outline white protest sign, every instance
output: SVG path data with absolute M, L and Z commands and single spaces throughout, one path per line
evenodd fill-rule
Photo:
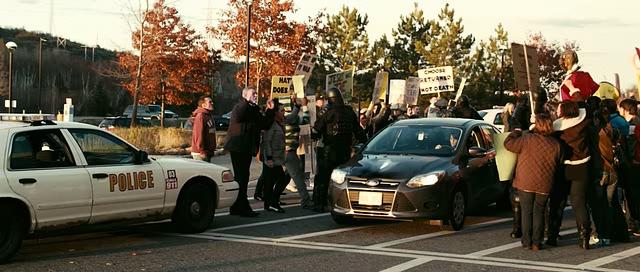
M 375 83 L 373 92 L 372 97 L 372 101 L 377 102 L 377 100 L 385 100 L 388 89 L 388 79 L 389 73 L 384 71 L 379 71 L 376 75 Z
M 304 86 L 306 86 L 309 79 L 310 78 L 316 62 L 318 58 L 316 55 L 308 54 L 306 53 L 302 55 L 300 60 L 295 70 L 294 75 L 304 75 Z
M 331 74 L 326 76 L 326 88 L 325 92 L 328 92 L 329 88 L 336 87 L 341 91 L 344 101 L 350 101 L 352 96 L 353 88 L 353 77 L 355 69 L 351 69 L 344 71 Z
M 453 69 L 452 66 L 445 66 L 441 67 L 437 67 L 418 70 L 418 75 L 420 79 L 420 94 L 429 94 L 450 91 L 454 91 Z
M 393 79 L 394 80 L 390 80 L 389 87 L 389 104 L 404 104 L 405 102 L 405 90 L 406 82 L 405 80 Z
M 405 87 L 405 91 L 404 98 L 405 104 L 412 105 L 417 105 L 418 99 L 420 92 L 420 79 L 417 77 L 410 77 L 406 80 Z

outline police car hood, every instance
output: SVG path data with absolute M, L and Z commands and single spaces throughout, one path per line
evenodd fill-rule
M 201 173 L 204 169 L 217 172 L 221 172 L 229 169 L 223 166 L 215 164 L 202 161 L 199 161 L 187 158 L 168 157 L 160 156 L 149 156 L 154 160 L 160 164 L 163 168 L 168 169 L 190 169 L 197 172 L 200 171 Z
M 447 169 L 451 164 L 451 157 L 427 156 L 405 155 L 369 155 L 368 154 L 355 156 L 343 169 L 348 171 L 348 176 L 363 178 L 377 178 L 400 179 L 407 180 L 419 174 L 424 174 L 434 171 Z

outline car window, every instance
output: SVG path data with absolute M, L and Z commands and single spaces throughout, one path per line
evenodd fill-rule
M 482 147 L 481 142 L 482 144 L 481 137 L 482 137 L 481 133 L 478 128 L 479 127 L 475 127 L 472 131 L 469 136 L 469 138 L 467 141 L 467 148 L 476 147 Z
M 485 144 L 484 148 L 488 150 L 493 149 L 494 149 L 493 138 L 493 136 L 495 133 L 494 129 L 490 126 L 482 126 L 482 131 L 483 139 Z
M 477 113 L 481 116 L 480 117 L 484 118 L 485 115 L 487 115 L 487 112 L 485 111 L 480 111 Z
M 498 125 L 503 125 L 502 117 L 502 113 L 497 113 L 495 118 L 493 122 L 493 124 Z
M 156 113 L 160 113 L 161 111 L 161 107 L 157 105 L 151 105 L 153 106 L 148 106 L 148 108 L 149 112 Z
M 374 137 L 368 145 L 362 150 L 366 154 L 400 154 L 423 155 L 441 155 L 446 156 L 450 155 L 457 149 L 462 129 L 451 127 L 410 125 L 408 126 L 393 126 L 386 129 Z
M 49 168 L 68 167 L 77 165 L 70 151 L 69 147 L 64 138 L 59 130 L 38 130 L 33 131 L 17 133 L 13 139 L 12 144 L 12 148 L 10 158 L 10 168 L 16 170 L 20 169 L 43 168 Z
M 87 161 L 88 165 L 100 165 L 123 164 L 130 164 L 134 162 L 134 157 L 135 149 L 129 145 L 112 135 L 108 133 L 101 131 L 82 129 L 68 129 L 80 147 Z

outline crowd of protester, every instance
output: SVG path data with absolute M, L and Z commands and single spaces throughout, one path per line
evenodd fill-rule
M 628 242 L 630 235 L 640 236 L 640 119 L 638 115 L 638 103 L 634 98 L 604 99 L 593 95 L 599 87 L 586 72 L 581 72 L 576 53 L 568 49 L 561 57 L 560 64 L 567 72 L 560 88 L 561 102 L 549 101 L 543 89 L 533 96 L 517 90 L 513 92 L 515 103 L 506 103 L 501 116 L 505 131 L 510 133 L 504 143 L 505 148 L 518 156 L 510 193 L 513 217 L 512 237 L 521 239 L 523 248 L 541 250 L 546 232 L 546 246 L 557 246 L 563 215 L 569 198 L 575 216 L 579 246 L 585 250 L 595 246 L 605 246 L 613 242 Z M 283 103 L 271 99 L 263 110 L 256 103 L 256 90 L 250 88 L 243 90 L 241 101 L 234 107 L 224 149 L 230 152 L 235 176 L 240 186 L 238 198 L 230 210 L 231 214 L 250 217 L 259 215 L 250 207 L 247 197 L 247 188 L 251 158 L 256 156 L 262 163 L 263 169 L 253 198 L 264 201 L 265 211 L 285 213 L 279 197 L 291 179 L 301 199 L 300 206 L 324 213 L 328 205 L 328 187 L 332 170 L 350 158 L 353 145 L 357 142 L 363 143 L 391 124 L 399 120 L 416 118 L 461 118 L 483 120 L 464 94 L 454 102 L 438 96 L 430 99 L 429 106 L 422 111 L 420 107 L 372 101 L 369 107 L 358 112 L 344 102 L 339 89 L 332 88 L 323 96 L 318 96 L 315 105 L 317 115 L 315 124 L 309 124 L 309 107 L 307 99 L 290 98 L 291 111 L 286 114 Z M 216 144 L 205 140 L 215 127 L 205 113 L 212 111 L 210 98 L 200 98 L 199 107 L 195 112 L 193 158 L 207 161 L 213 154 Z M 312 197 L 308 193 L 305 173 L 304 142 L 312 139 L 301 135 L 301 126 L 308 124 L 312 127 L 311 137 L 315 143 L 316 167 Z M 535 107 L 531 107 L 530 97 L 534 97 Z

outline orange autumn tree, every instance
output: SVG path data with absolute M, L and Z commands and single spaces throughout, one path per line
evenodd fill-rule
M 293 75 L 296 66 L 303 53 L 316 53 L 317 35 L 317 27 L 313 24 L 298 23 L 287 18 L 295 11 L 292 0 L 229 0 L 229 7 L 222 12 L 221 18 L 217 27 L 209 28 L 209 32 L 216 38 L 222 41 L 222 48 L 225 53 L 238 60 L 243 60 L 246 55 L 247 11 L 250 2 L 252 6 L 251 29 L 250 75 L 249 86 L 257 86 L 260 97 L 268 97 L 270 93 L 271 81 L 271 76 Z M 236 73 L 236 80 L 240 86 L 244 86 L 246 72 L 244 68 Z
M 208 92 L 207 76 L 212 74 L 213 63 L 219 59 L 217 50 L 210 52 L 205 41 L 189 25 L 182 22 L 177 10 L 166 5 L 163 0 L 159 0 L 154 4 L 153 8 L 144 13 L 143 29 L 136 29 L 132 34 L 133 47 L 139 51 L 142 47 L 142 56 L 140 86 L 137 100 L 134 104 L 160 103 L 163 113 L 165 104 L 176 105 L 182 105 L 191 103 L 195 94 L 203 94 Z M 129 79 L 124 81 L 122 86 L 135 96 L 136 84 L 135 77 L 138 67 L 139 56 L 135 56 L 130 53 L 123 53 L 118 56 L 119 66 L 130 74 Z M 164 116 L 161 114 L 161 125 L 164 125 Z

